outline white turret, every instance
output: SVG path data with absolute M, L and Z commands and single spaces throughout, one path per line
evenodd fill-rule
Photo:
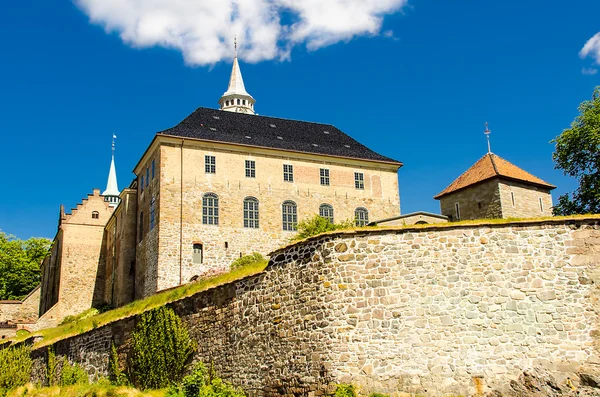
M 115 145 L 115 141 L 116 135 L 113 134 L 112 147 L 112 155 L 110 168 L 107 183 L 106 190 L 101 194 L 104 196 L 104 200 L 109 203 L 110 207 L 115 207 L 119 204 L 120 200 L 119 195 L 120 193 L 118 189 L 117 179 L 114 159 Z
M 220 108 L 222 110 L 234 112 L 240 112 L 244 113 L 255 114 L 254 109 L 255 99 L 246 91 L 237 58 L 237 42 L 234 41 L 235 50 L 233 64 L 228 89 L 219 100 Z

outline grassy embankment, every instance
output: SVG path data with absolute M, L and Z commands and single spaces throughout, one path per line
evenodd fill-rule
M 42 337 L 35 343 L 33 347 L 37 348 L 53 344 L 59 340 L 84 333 L 112 322 L 139 314 L 146 311 L 193 295 L 199 292 L 235 281 L 261 272 L 266 268 L 268 261 L 266 259 L 236 268 L 229 272 L 205 279 L 190 283 L 164 291 L 152 296 L 100 314 L 84 318 L 53 328 L 45 329 L 28 334 L 16 337 L 11 341 L 20 342 L 29 338 Z

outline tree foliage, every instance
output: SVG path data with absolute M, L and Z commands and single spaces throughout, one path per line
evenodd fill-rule
M 567 193 L 559 197 L 558 202 L 554 207 L 554 215 L 561 215 L 596 213 L 600 213 L 600 85 L 594 89 L 592 99 L 582 102 L 578 108 L 579 114 L 572 123 L 570 128 L 566 129 L 551 142 L 557 144 L 553 157 L 555 164 L 555 168 L 563 170 L 564 174 L 577 178 L 579 186 L 571 195 Z
M 43 238 L 31 238 L 25 241 L 17 239 L 0 231 L 0 300 L 17 300 L 23 298 L 40 283 L 40 263 L 46 255 L 51 244 L 50 240 Z

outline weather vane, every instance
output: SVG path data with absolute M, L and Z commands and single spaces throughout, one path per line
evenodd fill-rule
M 491 153 L 490 138 L 490 134 L 491 132 L 488 126 L 488 122 L 486 122 L 485 125 L 486 129 L 485 129 L 484 133 L 486 136 L 487 137 L 488 153 Z
M 234 34 L 234 56 L 237 57 L 237 34 Z

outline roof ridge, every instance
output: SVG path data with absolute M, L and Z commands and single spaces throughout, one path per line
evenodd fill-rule
M 339 128 L 335 127 L 336 126 L 332 124 L 309 121 L 297 119 L 279 117 L 271 116 L 267 116 L 260 114 L 251 114 L 243 113 L 239 112 L 241 113 L 236 113 L 234 114 L 246 115 L 244 116 L 254 117 L 258 116 L 259 117 L 282 120 L 291 121 L 301 122 L 306 123 L 318 125 L 330 126 L 335 128 L 339 130 Z M 201 109 L 205 109 L 217 112 L 222 112 L 222 110 L 200 106 L 200 107 L 196 108 L 196 110 Z
M 488 154 L 490 158 L 493 168 L 496 174 L 497 175 L 499 176 L 500 174 L 496 165 L 495 160 L 494 162 L 494 157 L 495 155 L 493 153 L 489 152 Z

